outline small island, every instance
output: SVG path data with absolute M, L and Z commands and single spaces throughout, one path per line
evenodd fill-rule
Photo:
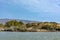
M 21 21 L 14 20 L 10 20 L 6 22 L 4 23 L 6 24 L 0 23 L 0 32 L 60 32 L 60 24 L 55 22 L 33 22 L 25 23 Z

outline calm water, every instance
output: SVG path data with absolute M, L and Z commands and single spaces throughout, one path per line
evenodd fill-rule
M 0 32 L 0 40 L 60 40 L 60 32 Z

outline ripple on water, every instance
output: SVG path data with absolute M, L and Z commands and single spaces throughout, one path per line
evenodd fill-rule
M 0 35 L 0 40 L 60 40 L 60 32 L 1 32 Z

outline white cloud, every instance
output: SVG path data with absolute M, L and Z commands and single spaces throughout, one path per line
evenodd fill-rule
M 21 6 L 28 10 L 36 12 L 45 12 L 56 13 L 60 13 L 60 5 L 59 7 L 60 1 L 58 0 L 9 0 L 8 3 L 11 4 L 9 3 L 14 4 L 16 4 Z
M 60 13 L 60 7 L 58 5 L 60 1 L 58 0 L 10 0 L 17 4 L 20 5 L 18 4 L 22 4 L 25 8 L 29 10 L 29 9 L 33 11 L 40 11 L 47 12 L 51 12 Z

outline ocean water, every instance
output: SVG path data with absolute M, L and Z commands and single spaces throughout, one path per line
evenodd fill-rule
M 0 40 L 60 40 L 60 32 L 0 32 Z

